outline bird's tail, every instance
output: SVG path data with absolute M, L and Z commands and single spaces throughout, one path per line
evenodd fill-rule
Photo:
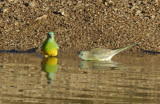
M 134 43 L 130 45 L 125 47 L 121 48 L 115 50 L 115 54 L 116 54 L 129 48 L 138 44 L 140 43 Z

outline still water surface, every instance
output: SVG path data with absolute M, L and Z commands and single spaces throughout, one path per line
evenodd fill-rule
M 115 56 L 112 61 L 108 62 L 86 61 L 80 60 L 77 55 L 67 54 L 61 53 L 56 59 L 55 57 L 49 58 L 42 58 L 42 56 L 35 53 L 25 53 L 21 54 L 9 53 L 0 53 L 0 104 L 8 104 L 12 103 L 17 104 L 160 104 L 160 55 L 133 54 L 120 54 Z

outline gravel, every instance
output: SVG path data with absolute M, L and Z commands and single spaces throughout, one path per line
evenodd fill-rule
M 140 51 L 149 51 L 160 52 L 160 2 L 157 0 L 147 0 L 143 1 L 129 0 L 70 0 L 13 0 L 1 0 L 0 3 L 0 50 L 22 50 L 24 51 L 33 48 L 38 47 L 38 51 L 40 52 L 40 48 L 42 44 L 46 38 L 48 32 L 52 30 L 55 34 L 55 39 L 59 46 L 61 51 L 74 51 L 87 50 L 92 48 L 99 47 L 114 49 L 126 46 L 136 42 L 140 42 L 143 43 L 128 50 L 129 51 L 135 52 Z

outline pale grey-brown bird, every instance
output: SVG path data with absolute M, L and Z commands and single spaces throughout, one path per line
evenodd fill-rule
M 120 52 L 129 48 L 135 45 L 137 45 L 137 43 L 133 43 L 135 44 L 132 44 L 128 46 L 121 48 L 113 50 L 109 49 L 101 48 L 96 48 L 92 49 L 89 51 L 80 51 L 79 53 L 79 57 L 84 60 L 93 60 L 104 61 L 108 61 L 112 59 L 112 57 Z

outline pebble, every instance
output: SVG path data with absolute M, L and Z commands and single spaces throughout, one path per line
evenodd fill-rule
M 36 20 L 40 20 L 45 19 L 49 16 L 45 15 L 43 15 L 43 16 L 36 18 Z

